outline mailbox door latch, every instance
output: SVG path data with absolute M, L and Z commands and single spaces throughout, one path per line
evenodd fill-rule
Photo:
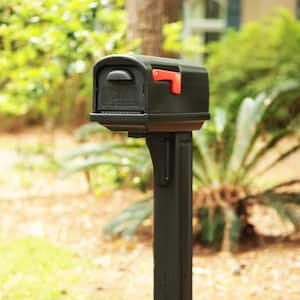
M 152 69 L 152 79 L 155 81 L 170 81 L 171 85 L 170 87 L 171 89 L 171 93 L 176 94 L 181 94 L 181 73 L 179 72 L 166 70 L 160 69 Z

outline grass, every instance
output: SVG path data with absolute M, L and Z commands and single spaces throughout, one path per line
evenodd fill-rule
M 71 251 L 58 247 L 43 239 L 37 238 L 30 237 L 26 238 L 21 238 L 7 241 L 0 238 L 0 300 L 32 300 L 83 299 L 82 297 L 78 298 L 74 292 L 74 288 L 90 265 L 89 263 L 78 258 Z

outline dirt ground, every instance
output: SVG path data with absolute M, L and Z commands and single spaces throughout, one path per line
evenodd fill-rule
M 16 134 L 0 134 L 0 231 L 2 236 L 37 236 L 49 239 L 56 243 L 72 249 L 81 257 L 90 259 L 96 267 L 77 287 L 79 294 L 90 295 L 90 299 L 132 299 L 130 300 L 152 299 L 152 273 L 153 267 L 151 234 L 146 229 L 133 241 L 111 240 L 102 235 L 101 228 L 111 217 L 141 196 L 137 191 L 128 189 L 123 191 L 108 191 L 97 197 L 88 193 L 86 182 L 81 174 L 65 179 L 61 178 L 53 173 L 43 173 L 35 170 L 21 174 L 13 168 L 21 160 L 16 150 L 17 145 L 32 144 L 39 142 L 51 143 L 55 155 L 60 156 L 75 145 L 70 134 L 59 131 L 51 134 L 44 133 L 40 128 Z M 296 241 L 278 243 L 265 244 L 231 256 L 225 253 L 210 254 L 199 246 L 194 247 L 193 270 L 194 300 L 207 299 L 279 299 L 296 300 L 300 299 L 300 244 Z M 270 180 L 276 181 L 282 174 L 289 178 L 300 173 L 300 152 L 277 168 L 275 180 L 270 175 Z

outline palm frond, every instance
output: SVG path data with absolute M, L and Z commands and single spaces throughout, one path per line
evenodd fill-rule
M 274 167 L 280 162 L 294 153 L 296 153 L 300 148 L 300 144 L 299 144 L 292 147 L 288 150 L 283 153 L 278 157 L 270 163 L 260 171 L 256 175 L 256 176 L 260 176 Z
M 300 214 L 298 210 L 294 207 L 283 202 L 282 201 L 274 200 L 269 199 L 269 200 L 266 204 L 274 209 L 277 213 L 283 220 L 287 220 L 291 222 L 295 227 L 298 231 L 300 228 Z
M 235 131 L 236 130 L 232 151 L 227 168 L 227 172 L 228 176 L 235 177 L 238 175 L 243 176 L 241 172 L 245 173 L 248 170 L 244 169 L 248 157 L 257 139 L 260 135 L 260 131 L 261 123 L 270 107 L 285 95 L 290 94 L 294 97 L 299 94 L 299 82 L 293 81 L 287 81 L 272 90 L 268 95 L 264 93 L 258 95 L 255 99 L 247 98 L 243 101 L 238 112 Z
M 86 140 L 89 136 L 96 134 L 103 133 L 108 133 L 109 131 L 105 127 L 100 125 L 100 124 L 93 122 L 89 123 L 88 123 L 81 126 L 76 130 L 75 129 L 74 135 L 76 139 L 82 142 Z
M 300 82 L 296 80 L 291 79 L 291 80 L 284 81 L 283 83 L 278 85 L 273 88 L 271 94 L 272 92 L 273 97 L 276 97 L 280 95 L 292 94 L 292 98 L 294 98 L 299 95 Z
M 220 140 L 222 139 L 222 136 L 226 127 L 227 121 L 227 115 L 225 110 L 221 108 L 216 108 L 214 114 L 214 118 L 213 118 L 215 125 L 217 139 Z
M 230 210 L 229 213 L 229 223 L 230 221 L 229 228 L 230 251 L 234 251 L 237 247 L 239 243 L 240 237 L 241 236 L 242 224 L 241 220 L 237 214 L 232 210 Z
M 133 164 L 127 161 L 117 160 L 113 160 L 97 158 L 91 158 L 89 159 L 76 161 L 69 165 L 64 166 L 64 169 L 62 173 L 63 177 L 66 177 L 78 172 L 83 171 L 89 170 L 98 166 L 102 165 L 106 165 L 122 167 L 128 166 L 127 167 L 135 168 L 136 166 Z
M 104 228 L 104 233 L 112 235 L 121 235 L 123 238 L 130 239 L 133 237 L 139 227 L 143 222 L 145 220 L 150 217 L 153 211 L 153 202 L 151 197 L 147 199 L 143 200 L 135 203 L 124 210 L 119 214 L 112 219 Z
M 276 192 L 269 190 L 260 194 L 252 195 L 247 197 L 242 200 L 245 201 L 250 201 L 250 202 L 268 206 L 274 209 L 280 217 L 284 220 L 288 220 L 293 223 L 296 229 L 300 229 L 300 216 L 299 212 L 300 198 L 300 193 L 290 192 Z M 284 185 L 280 184 L 273 188 L 282 187 Z M 285 184 L 289 183 L 291 184 L 296 182 L 290 181 Z
M 261 193 L 262 195 L 270 193 L 272 193 L 276 192 L 274 191 L 283 187 L 288 187 L 288 186 L 300 184 L 300 179 L 292 179 L 294 180 L 285 181 L 287 182 L 282 182 L 273 186 L 262 192 Z
M 195 146 L 195 150 L 200 158 L 206 173 L 206 175 L 209 179 L 212 184 L 218 180 L 217 175 L 217 173 L 218 175 L 216 162 L 212 154 L 212 151 L 210 151 L 208 143 L 206 138 L 203 132 L 197 131 L 193 133 L 193 142 Z
M 194 155 L 193 164 L 193 175 L 196 184 L 205 185 L 205 184 L 209 185 L 211 183 L 209 178 L 207 175 L 207 173 L 203 167 L 203 163 L 197 159 Z
M 223 209 L 221 207 L 217 207 L 213 209 L 211 208 L 203 207 L 198 210 L 198 216 L 200 224 L 201 229 L 200 230 L 200 238 L 203 243 L 208 245 L 212 245 L 216 250 L 220 250 L 224 234 L 225 222 Z
M 142 161 L 147 162 L 145 161 L 149 159 L 149 156 L 146 150 L 146 149 L 143 148 L 142 151 L 131 151 L 134 149 L 130 149 L 116 148 L 117 149 L 112 149 L 110 152 L 110 154 L 116 157 L 129 159 L 133 161 Z
M 263 115 L 266 108 L 271 102 L 271 98 L 266 96 L 265 94 L 261 94 L 254 99 L 250 98 L 246 98 L 242 103 L 238 113 L 236 124 L 236 132 L 233 146 L 233 150 L 231 154 L 227 168 L 228 172 L 228 176 L 234 176 L 237 172 L 241 170 L 242 165 L 245 160 L 247 156 L 252 143 L 257 131 L 257 128 L 261 120 Z
M 285 129 L 287 130 L 282 130 L 274 135 L 270 140 L 270 141 L 265 144 L 254 156 L 247 164 L 244 168 L 245 168 L 245 174 L 246 174 L 261 161 L 262 158 L 271 150 L 281 141 L 285 138 L 286 138 L 293 135 L 296 131 L 289 129 Z
M 92 144 L 84 144 L 78 147 L 74 150 L 66 155 L 64 158 L 65 161 L 72 160 L 79 157 L 95 156 L 107 153 L 111 150 L 118 147 L 123 147 L 125 143 L 115 142 L 104 142 L 106 143 Z
M 294 204 L 299 205 L 300 203 L 300 193 L 287 192 L 283 192 L 281 193 L 268 193 L 264 195 L 264 203 L 272 203 L 270 202 L 277 203 L 281 203 L 285 205 L 290 204 Z

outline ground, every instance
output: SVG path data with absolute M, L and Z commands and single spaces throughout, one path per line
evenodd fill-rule
M 10 134 L 4 133 L 0 134 L 0 242 L 0 299 L 103 299 L 120 300 L 129 298 L 133 300 L 152 299 L 152 272 L 153 268 L 151 234 L 146 229 L 133 241 L 112 240 L 102 234 L 101 228 L 116 213 L 141 196 L 137 191 L 131 189 L 121 190 L 104 190 L 96 196 L 88 192 L 88 188 L 82 173 L 65 179 L 57 175 L 58 166 L 53 163 L 52 158 L 60 158 L 74 146 L 74 142 L 70 134 L 62 131 L 46 132 L 41 128 Z M 251 248 L 232 256 L 225 253 L 213 254 L 196 245 L 194 249 L 193 267 L 194 291 L 194 300 L 207 299 L 300 299 L 300 244 L 296 241 L 262 244 L 256 248 Z M 280 176 L 292 177 L 300 171 L 300 153 L 298 153 L 274 171 L 275 177 L 270 175 L 263 184 L 268 181 L 276 182 Z M 32 296 L 28 295 L 28 291 L 32 291 Z

